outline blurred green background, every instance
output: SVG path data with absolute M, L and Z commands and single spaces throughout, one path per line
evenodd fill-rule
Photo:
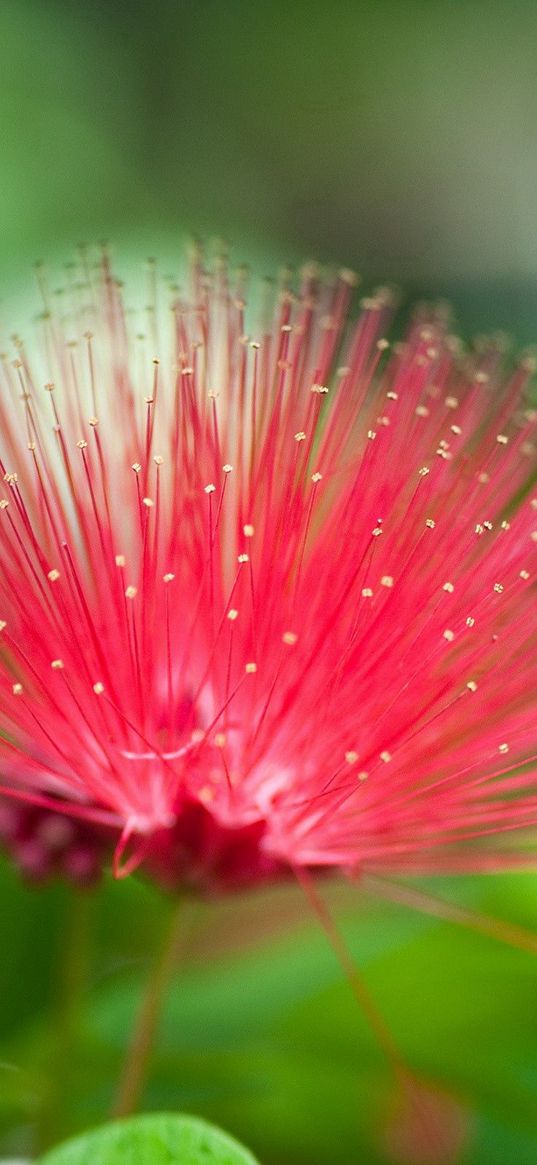
M 311 1 L 181 0 L 75 3 L 64 0 L 2 0 L 0 7 L 0 286 L 4 301 L 31 280 L 30 266 L 38 257 L 62 263 L 79 241 L 111 238 L 120 254 L 158 255 L 175 264 L 188 233 L 226 236 L 239 258 L 258 262 L 262 269 L 311 257 L 355 266 L 367 281 L 397 281 L 408 296 L 450 296 L 464 331 L 506 328 L 522 343 L 537 340 L 537 242 L 534 207 L 537 172 L 537 6 L 533 0 L 428 0 Z M 376 1129 L 390 1090 L 389 1074 L 321 934 L 305 921 L 298 893 L 287 889 L 202 910 L 190 920 L 188 953 L 171 995 L 145 1106 L 180 1108 L 212 1117 L 249 1144 L 265 1165 L 384 1164 Z M 104 886 L 94 898 L 82 901 L 61 886 L 37 892 L 23 887 L 4 861 L 0 873 L 0 1151 L 28 1151 L 39 1133 L 42 1141 L 99 1120 L 111 1101 L 113 1082 L 148 956 L 170 906 L 140 882 Z M 376 906 L 355 888 L 336 892 L 337 906 L 350 942 L 397 1039 L 417 1070 L 451 1088 L 475 1115 L 475 1132 L 463 1165 L 533 1165 L 537 1159 L 537 958 L 396 907 Z M 537 930 L 537 889 L 531 875 L 443 883 L 444 895 Z M 68 959 L 76 933 L 87 945 L 81 1009 L 58 1020 L 61 976 L 77 980 Z
M 450 295 L 466 328 L 508 328 L 522 341 L 537 338 L 537 241 L 534 206 L 537 175 L 537 10 L 534 0 L 313 0 L 129 0 L 94 0 L 85 6 L 68 0 L 2 0 L 0 15 L 1 232 L 0 255 L 3 288 L 34 259 L 68 252 L 74 241 L 109 238 L 139 245 L 141 253 L 168 253 L 188 231 L 228 236 L 242 255 L 259 255 L 264 263 L 312 257 L 354 265 L 370 280 L 397 280 L 409 294 Z

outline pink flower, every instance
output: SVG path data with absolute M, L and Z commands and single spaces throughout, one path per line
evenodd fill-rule
M 307 268 L 298 295 L 281 287 L 273 304 L 253 290 L 253 306 L 245 311 L 246 274 L 233 278 L 221 259 L 208 271 L 195 253 L 188 291 L 155 289 L 144 336 L 106 262 L 74 291 L 63 323 L 45 308 L 40 349 L 16 341 L 16 360 L 5 364 L 1 401 L 0 756 L 4 795 L 45 813 L 63 814 L 115 839 L 115 870 L 124 874 L 142 861 L 163 881 L 225 887 L 276 876 L 296 867 L 394 871 L 479 870 L 515 865 L 524 858 L 524 832 L 537 825 L 536 635 L 537 499 L 532 496 L 537 416 L 523 401 L 533 362 L 525 357 L 509 375 L 494 342 L 466 354 L 437 311 L 416 319 L 402 345 L 384 340 L 392 298 L 384 288 L 365 300 L 357 324 L 347 314 L 356 278 L 344 270 L 332 285 Z

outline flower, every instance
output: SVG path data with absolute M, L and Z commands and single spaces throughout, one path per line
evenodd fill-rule
M 402 344 L 385 340 L 394 297 L 385 288 L 362 300 L 357 323 L 349 315 L 356 277 L 345 270 L 332 282 L 308 266 L 297 294 L 284 284 L 270 303 L 270 289 L 246 312 L 247 273 L 232 274 L 220 256 L 209 270 L 198 249 L 193 253 L 188 290 L 173 286 L 167 298 L 153 268 L 147 327 L 125 307 L 107 256 L 74 287 L 64 320 L 53 314 L 46 286 L 40 345 L 15 338 L 15 360 L 5 360 L 1 402 L 0 749 L 3 794 L 32 813 L 62 815 L 115 839 L 115 873 L 124 874 L 142 862 L 162 881 L 219 889 L 279 876 L 292 869 L 476 871 L 514 865 L 524 859 L 524 845 L 512 840 L 537 824 L 536 637 L 537 498 L 532 495 L 537 414 L 524 403 L 534 359 L 525 355 L 508 375 L 499 343 L 483 343 L 469 353 L 449 331 L 443 310 L 418 312 Z

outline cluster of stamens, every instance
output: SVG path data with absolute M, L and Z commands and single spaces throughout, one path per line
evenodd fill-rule
M 234 281 L 223 260 L 209 270 L 196 252 L 186 289 L 172 287 L 167 314 L 150 304 L 148 329 L 127 311 L 105 256 L 97 271 L 87 271 L 64 321 L 54 316 L 46 288 L 39 355 L 16 339 L 16 359 L 3 357 L 0 525 L 0 764 L 4 797 L 116 835 L 116 870 L 167 862 L 169 878 L 269 877 L 287 866 L 481 868 L 515 859 L 509 835 L 537 824 L 537 751 L 533 715 L 537 654 L 534 578 L 537 553 L 537 500 L 531 494 L 537 415 L 523 403 L 534 362 L 524 358 L 507 377 L 497 345 L 466 353 L 435 313 L 415 320 L 404 342 L 391 347 L 384 336 L 392 305 L 385 289 L 364 300 L 356 324 L 348 318 L 355 282 L 346 271 L 331 284 L 308 267 L 296 295 L 286 287 L 246 319 L 244 271 Z

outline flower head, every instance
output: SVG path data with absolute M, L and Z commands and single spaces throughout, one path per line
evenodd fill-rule
M 520 860 L 512 837 L 537 823 L 536 639 L 537 501 L 532 494 L 537 416 L 523 401 L 534 362 L 527 356 L 506 376 L 500 346 L 490 342 L 467 354 L 446 328 L 442 312 L 422 313 L 394 348 L 383 338 L 393 304 L 385 288 L 363 300 L 356 324 L 348 316 L 356 278 L 344 270 L 332 284 L 308 267 L 296 295 L 287 286 L 245 311 L 246 273 L 233 277 L 221 258 L 209 269 L 196 251 L 186 288 L 155 291 L 144 329 L 127 309 L 107 258 L 76 287 L 64 320 L 45 310 L 39 346 L 15 339 L 15 360 L 4 359 L 0 404 L 2 493 L 0 503 L 0 760 L 5 795 L 37 810 L 76 818 L 116 837 L 115 870 L 125 872 L 142 861 L 164 881 L 226 886 L 273 876 L 298 866 L 348 869 L 484 869 Z

